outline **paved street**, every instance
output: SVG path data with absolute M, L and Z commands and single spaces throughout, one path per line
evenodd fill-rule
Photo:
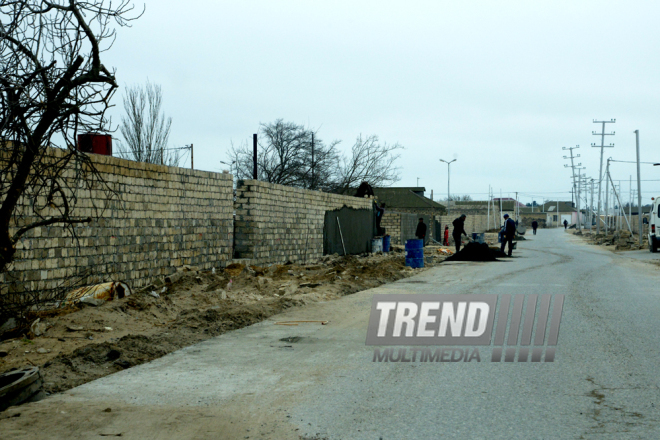
M 310 305 L 174 353 L 156 361 L 109 376 L 57 396 L 10 411 L 22 416 L 0 420 L 2 439 L 96 439 L 119 434 L 126 439 L 400 439 L 465 438 L 583 439 L 660 438 L 660 393 L 658 376 L 660 361 L 660 266 L 585 244 L 562 230 L 544 230 L 520 243 L 514 259 L 492 263 L 446 263 L 416 276 L 332 302 Z M 566 294 L 555 363 L 490 363 L 489 348 L 482 349 L 482 362 L 460 363 L 372 363 L 373 348 L 364 346 L 371 296 L 375 293 L 496 294 Z M 327 326 L 311 323 L 291 327 L 273 324 L 282 320 L 330 320 Z

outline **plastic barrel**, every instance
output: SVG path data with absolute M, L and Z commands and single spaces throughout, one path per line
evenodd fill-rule
M 391 237 L 389 235 L 385 235 L 383 238 L 383 252 L 389 252 L 390 250 L 390 241 Z
M 423 240 L 417 239 L 413 239 L 411 240 L 407 240 L 405 245 L 406 255 L 405 262 L 406 266 L 413 268 L 420 268 L 424 267 L 424 257 Z
M 372 240 L 372 252 L 374 253 L 383 251 L 383 239 L 381 238 L 375 238 L 373 239 Z

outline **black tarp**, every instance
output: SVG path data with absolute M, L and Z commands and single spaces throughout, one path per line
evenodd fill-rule
M 335 254 L 343 255 L 342 241 L 339 231 L 338 219 L 341 226 L 341 231 L 346 249 L 346 254 L 359 254 L 371 251 L 371 241 L 374 236 L 375 224 L 375 217 L 373 211 L 368 209 L 354 209 L 345 206 L 338 210 L 330 211 L 326 211 L 324 225 L 324 241 L 323 245 L 324 251 L 324 255 Z

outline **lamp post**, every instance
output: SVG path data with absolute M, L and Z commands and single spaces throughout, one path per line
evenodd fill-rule
M 442 159 L 438 159 L 442 162 L 447 163 L 448 167 L 448 190 L 447 209 L 447 214 L 449 217 L 450 213 L 450 168 L 450 164 L 456 161 L 458 159 L 454 159 L 451 161 L 446 161 Z

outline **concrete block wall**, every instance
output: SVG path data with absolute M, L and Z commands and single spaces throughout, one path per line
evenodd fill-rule
M 76 226 L 75 230 L 78 240 L 74 240 L 69 231 L 58 224 L 31 230 L 19 241 L 15 260 L 7 273 L 0 274 L 3 292 L 53 289 L 73 275 L 89 272 L 82 283 L 89 284 L 113 280 L 123 280 L 133 288 L 148 285 L 155 277 L 169 274 L 182 265 L 194 265 L 206 269 L 216 266 L 222 266 L 232 257 L 233 227 L 233 195 L 231 175 L 142 163 L 102 155 L 89 155 L 101 176 L 119 198 L 109 203 L 106 202 L 106 194 L 98 188 L 78 190 L 78 200 L 72 214 L 81 217 L 101 215 L 90 223 Z M 48 153 L 57 158 L 64 154 L 63 150 L 53 149 Z M 17 225 L 32 220 L 29 215 L 18 220 Z M 93 206 L 106 206 L 104 210 L 97 211 Z M 67 178 L 72 176 L 71 170 L 67 170 Z
M 323 256 L 323 235 L 325 212 L 345 207 L 372 210 L 372 199 L 333 194 L 296 188 L 254 180 L 243 180 L 238 183 L 236 198 L 235 250 L 237 258 L 247 258 L 257 265 L 290 262 L 308 262 Z
M 493 219 L 493 212 L 490 216 L 490 226 L 488 223 L 489 215 L 478 214 L 480 215 L 473 215 L 465 214 L 467 215 L 465 223 L 465 230 L 468 234 L 473 233 L 481 233 L 494 228 L 494 224 L 497 223 L 499 212 L 495 212 L 495 222 Z M 449 226 L 450 233 L 450 237 L 454 229 L 452 223 L 461 213 L 457 213 L 450 216 L 442 216 L 437 219 L 441 222 L 441 227 L 444 232 L 445 225 Z
M 386 210 L 380 225 L 386 229 L 386 234 L 390 235 L 391 244 L 404 245 L 406 240 L 415 238 L 415 233 L 417 226 L 419 216 L 418 214 L 394 211 Z

